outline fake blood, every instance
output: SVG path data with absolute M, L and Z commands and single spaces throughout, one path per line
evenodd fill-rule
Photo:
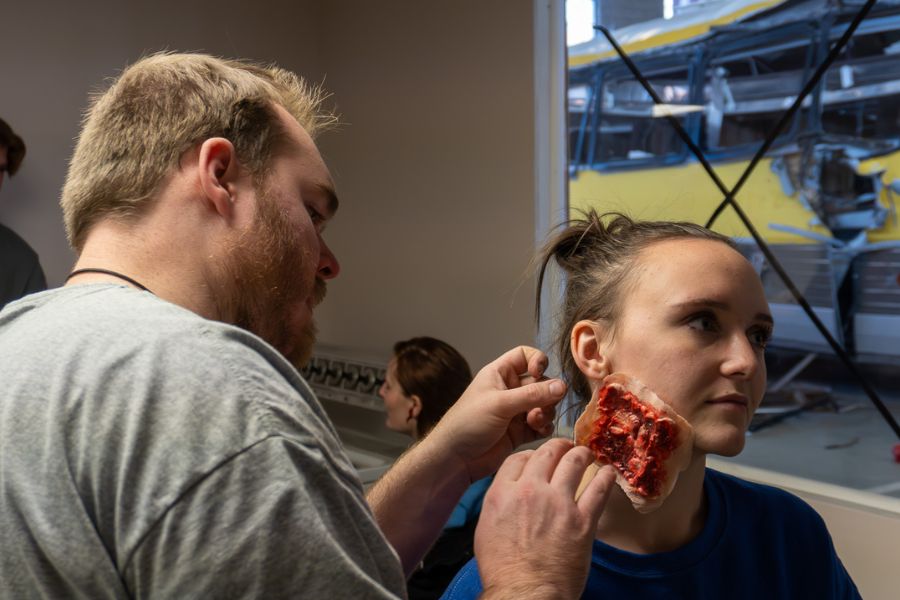
M 638 494 L 650 499 L 660 494 L 665 474 L 664 462 L 671 455 L 677 444 L 677 431 L 671 419 L 663 418 L 659 411 L 641 401 L 631 393 L 614 386 L 607 386 L 600 390 L 598 400 L 598 415 L 594 423 L 588 446 L 592 449 L 598 461 L 613 465 Z

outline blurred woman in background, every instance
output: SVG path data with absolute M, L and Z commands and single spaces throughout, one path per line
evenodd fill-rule
M 378 391 L 385 404 L 387 428 L 406 434 L 416 440 L 423 439 L 462 394 L 473 378 L 466 359 L 449 344 L 431 337 L 417 337 L 395 343 L 393 356 L 388 366 L 385 382 Z M 474 532 L 484 495 L 493 477 L 474 482 L 463 496 L 451 515 L 440 538 L 408 581 L 409 599 L 416 600 L 439 598 L 456 573 L 473 555 Z

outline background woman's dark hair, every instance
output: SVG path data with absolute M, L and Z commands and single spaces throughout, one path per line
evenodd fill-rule
M 590 396 L 589 383 L 577 367 L 571 354 L 569 336 L 574 325 L 581 320 L 606 321 L 613 333 L 615 324 L 621 313 L 621 299 L 635 280 L 635 262 L 641 251 L 654 243 L 672 239 L 691 238 L 719 241 L 733 248 L 737 247 L 731 239 L 693 223 L 660 221 L 637 221 L 618 213 L 599 214 L 592 209 L 581 218 L 562 224 L 560 232 L 549 241 L 539 256 L 540 264 L 536 301 L 536 319 L 540 314 L 540 294 L 547 266 L 552 258 L 564 272 L 566 279 L 562 314 L 559 319 L 556 347 L 563 377 L 580 400 L 587 401 Z
M 470 368 L 464 357 L 450 345 L 440 340 L 429 337 L 417 337 L 409 340 L 397 342 L 394 347 L 397 380 L 407 396 L 418 395 L 422 404 L 422 409 L 417 419 L 417 434 L 420 439 L 431 430 L 446 412 L 462 394 L 472 380 Z
M 26 148 L 23 140 L 12 129 L 4 120 L 0 119 L 0 146 L 7 147 L 7 171 L 10 176 L 15 175 L 24 158 L 26 152 Z

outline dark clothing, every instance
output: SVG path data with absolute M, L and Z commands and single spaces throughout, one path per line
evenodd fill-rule
M 704 530 L 693 540 L 675 551 L 643 555 L 620 550 L 598 540 L 594 541 L 591 567 L 582 598 L 626 598 L 630 600 L 767 599 L 860 600 L 859 592 L 838 557 L 822 518 L 802 500 L 777 488 L 748 482 L 707 468 L 704 486 L 709 509 Z M 443 597 L 448 600 L 464 600 L 477 597 L 483 591 L 474 558 L 459 573 Z
M 423 560 L 423 564 L 410 577 L 407 582 L 409 600 L 436 600 L 440 598 L 450 582 L 458 572 L 474 555 L 474 534 L 477 523 L 477 518 L 460 527 L 451 529 L 445 529 L 434 545 Z
M 407 585 L 409 600 L 438 600 L 457 573 L 474 555 L 474 536 L 484 497 L 495 476 L 491 475 L 475 482 L 468 488 L 451 514 L 441 535 L 424 558 L 420 567 L 408 578 Z
M 6 226 L 0 224 L 0 310 L 8 303 L 29 294 L 47 289 L 45 277 L 36 253 L 20 236 Z

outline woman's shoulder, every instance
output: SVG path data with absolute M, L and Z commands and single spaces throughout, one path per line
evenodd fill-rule
M 726 473 L 707 468 L 705 482 L 714 491 L 718 493 L 724 504 L 730 517 L 748 518 L 750 520 L 763 520 L 771 526 L 777 525 L 790 529 L 817 530 L 826 531 L 824 522 L 821 517 L 807 502 L 788 491 L 774 486 L 746 480 Z
M 705 483 L 714 485 L 726 493 L 746 497 L 756 498 L 764 501 L 781 502 L 796 502 L 805 503 L 793 494 L 781 488 L 771 485 L 748 480 L 708 467 L 705 474 Z
M 461 568 L 446 589 L 444 593 L 441 597 L 441 600 L 467 600 L 476 598 L 481 594 L 483 590 L 476 559 L 473 558 Z

